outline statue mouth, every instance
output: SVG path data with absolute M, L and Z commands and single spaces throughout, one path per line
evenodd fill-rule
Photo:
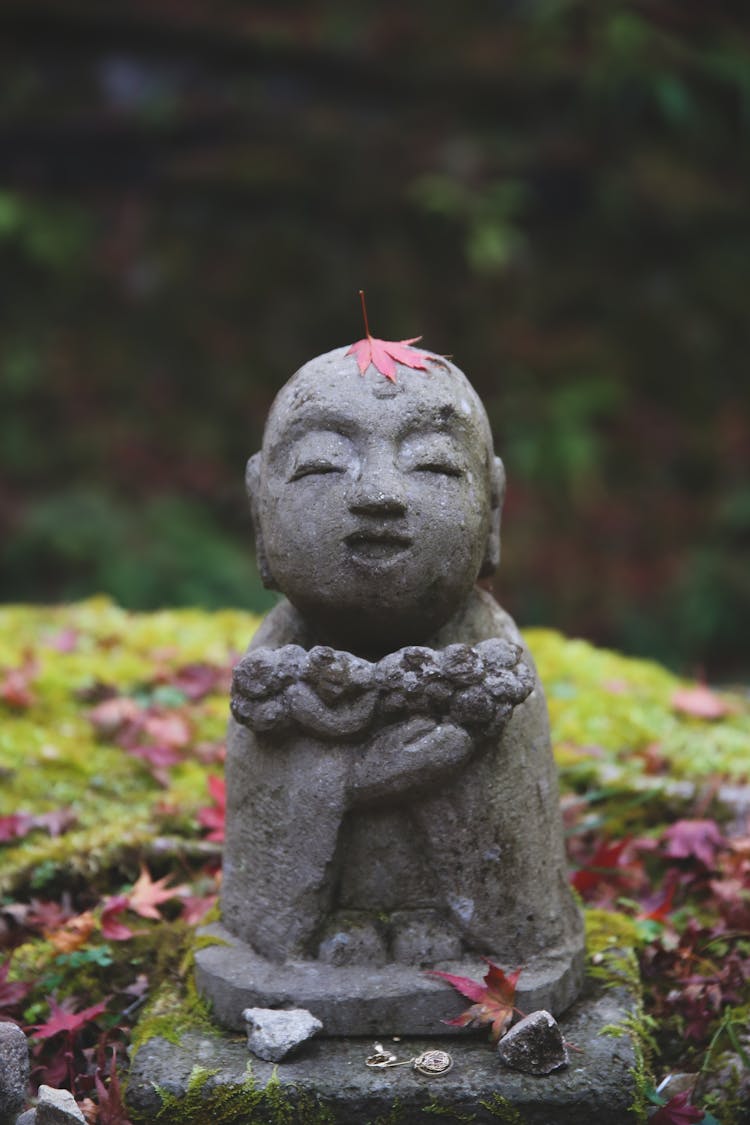
M 386 529 L 378 530 L 373 529 L 356 531 L 345 537 L 344 541 L 349 549 L 354 559 L 365 561 L 388 561 L 397 558 L 406 551 L 412 542 L 412 538 L 405 534 Z

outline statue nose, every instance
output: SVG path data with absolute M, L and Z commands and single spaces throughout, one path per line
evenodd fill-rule
M 402 484 L 395 466 L 386 466 L 382 462 L 378 465 L 365 465 L 350 492 L 348 505 L 352 514 L 402 516 L 407 512 L 407 503 Z

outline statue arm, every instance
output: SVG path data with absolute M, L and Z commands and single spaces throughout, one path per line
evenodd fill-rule
M 416 788 L 422 789 L 444 781 L 469 758 L 476 748 L 476 742 L 465 729 L 451 721 L 439 721 L 425 717 L 414 717 L 391 725 L 352 749 L 352 762 L 346 786 L 353 804 L 388 798 L 395 799 Z

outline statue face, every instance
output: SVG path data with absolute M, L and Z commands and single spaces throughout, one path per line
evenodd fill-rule
M 273 407 L 265 433 L 256 513 L 268 566 L 279 588 L 319 633 L 341 647 L 386 650 L 425 640 L 459 609 L 469 595 L 483 562 L 490 521 L 490 453 L 487 424 L 481 404 L 461 373 L 451 366 L 418 373 L 401 368 L 395 387 L 371 368 L 363 378 L 342 348 L 307 365 L 285 386 Z

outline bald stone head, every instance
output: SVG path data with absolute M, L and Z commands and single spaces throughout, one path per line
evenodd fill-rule
M 395 385 L 370 366 L 362 377 L 355 359 L 342 347 L 308 362 L 281 389 L 268 416 L 261 452 L 250 459 L 246 472 L 263 583 L 282 591 L 322 642 L 372 654 L 427 641 L 466 604 L 477 577 L 493 573 L 499 559 L 499 524 L 505 477 L 501 462 L 493 455 L 490 429 L 483 405 L 461 370 L 436 355 L 425 372 L 399 366 Z

